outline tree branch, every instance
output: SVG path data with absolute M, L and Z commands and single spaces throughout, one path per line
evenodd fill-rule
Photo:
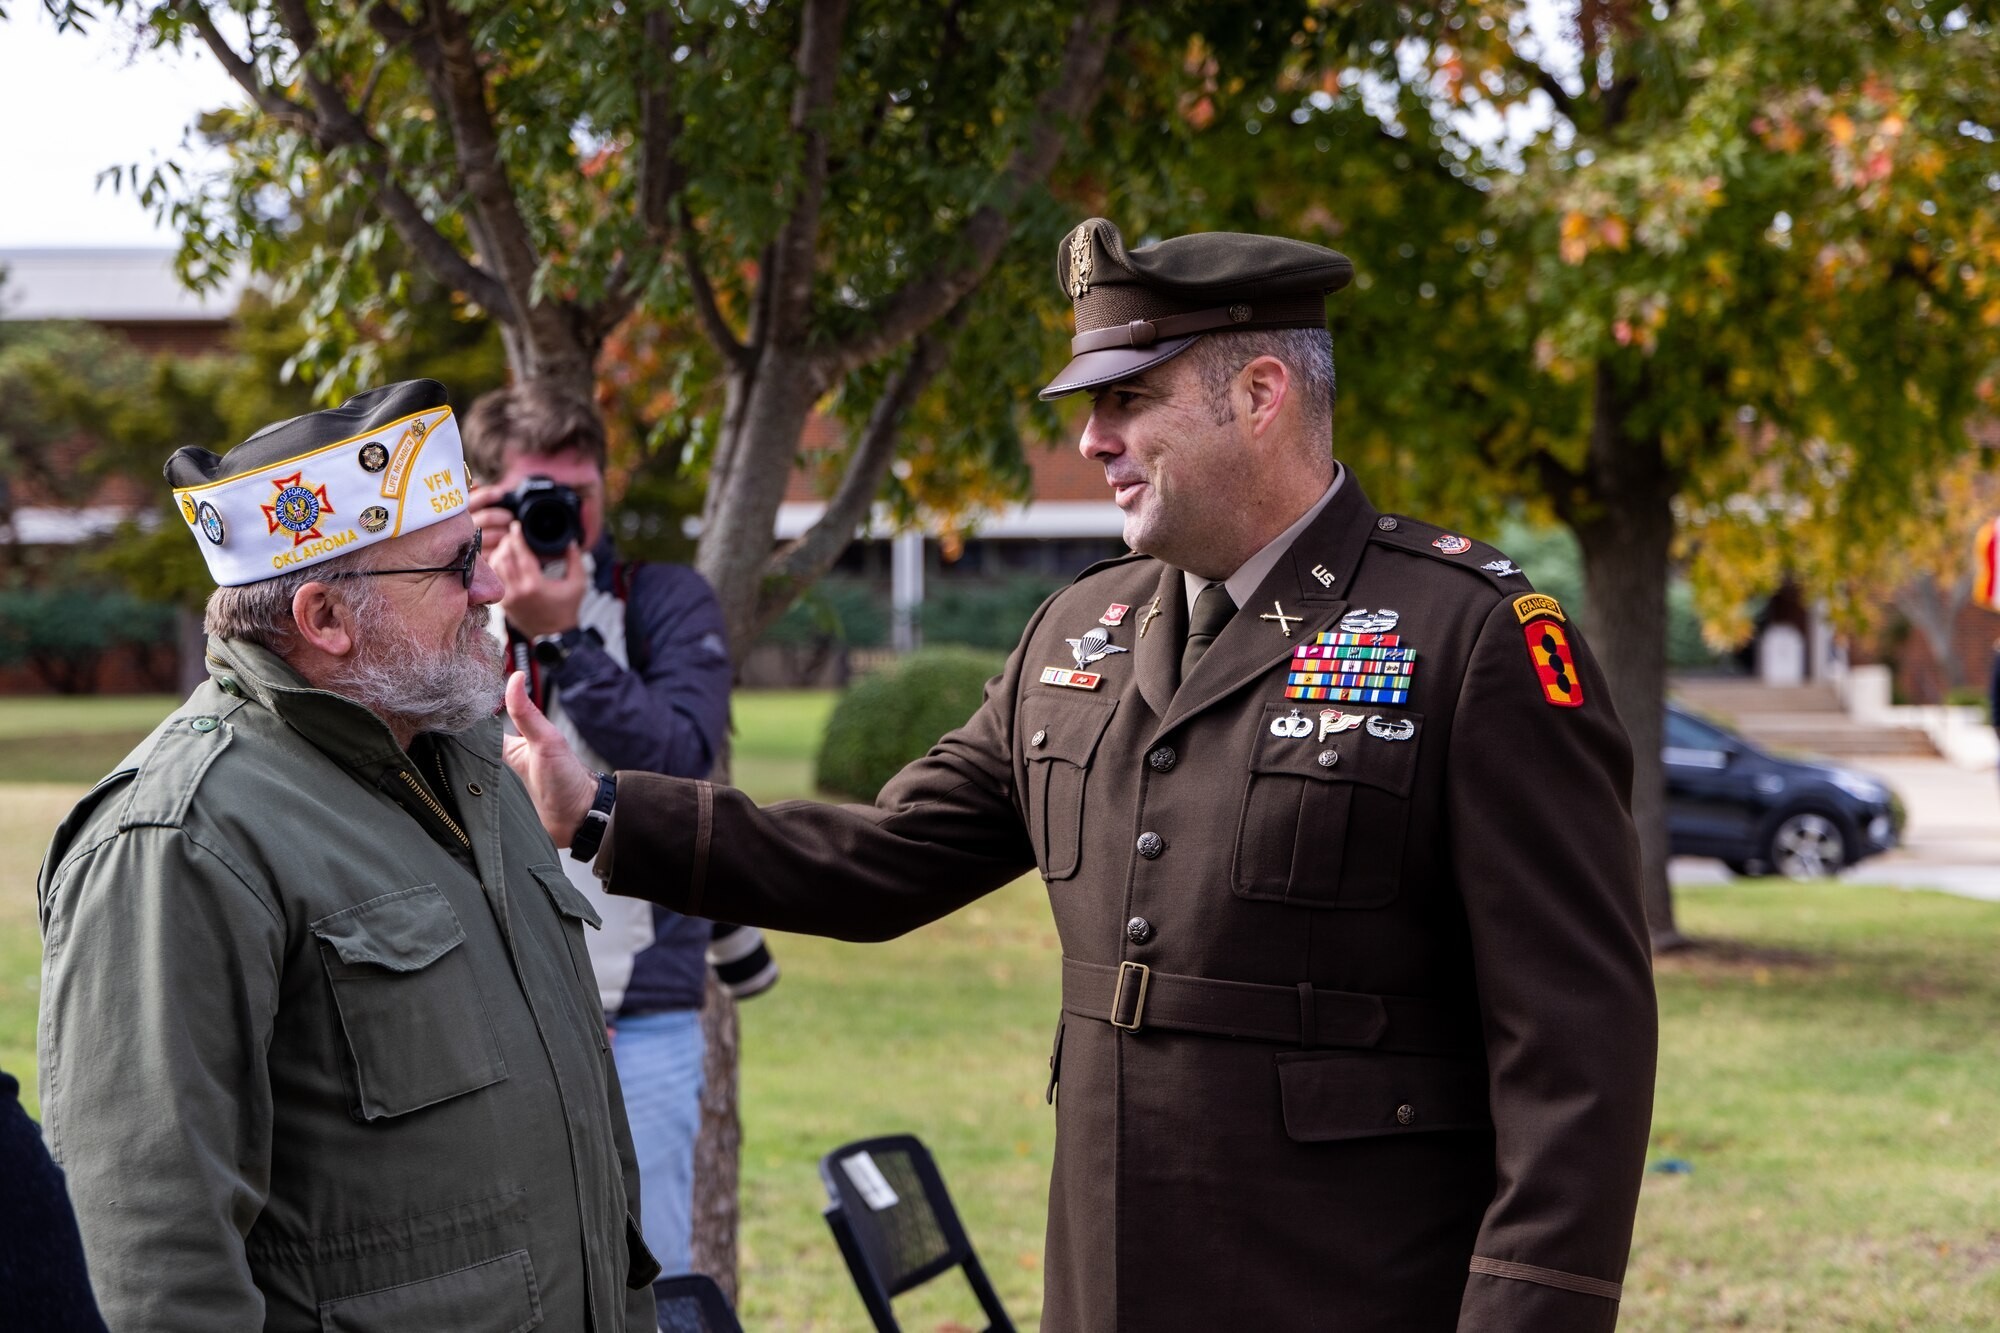
M 431 224 L 418 203 L 391 173 L 386 150 L 348 105 L 342 91 L 312 71 L 307 57 L 316 42 L 316 29 L 302 0 L 279 0 L 279 21 L 298 52 L 301 78 L 317 114 L 310 117 L 310 132 L 323 149 L 355 147 L 360 171 L 375 184 L 377 202 L 415 255 L 441 280 L 458 289 L 503 320 L 514 319 L 514 304 L 506 288 L 467 258 Z M 213 27 L 199 4 L 187 11 L 206 41 Z
M 684 198 L 681 202 L 679 243 L 683 265 L 700 327 L 711 343 L 724 358 L 741 368 L 751 362 L 751 353 L 736 336 L 722 313 L 712 284 L 699 251 L 698 235 Z
M 310 108 L 294 101 L 261 79 L 251 61 L 237 54 L 215 27 L 204 5 L 190 5 L 182 9 L 208 48 L 229 75 L 251 98 L 261 111 L 291 128 L 307 135 L 316 135 L 319 126 Z
M 768 337 L 781 344 L 803 344 L 808 330 L 813 286 L 817 271 L 817 237 L 828 172 L 828 148 L 824 116 L 833 99 L 839 64 L 841 34 L 847 11 L 847 0 L 806 0 L 796 63 L 799 80 L 791 114 L 791 129 L 801 142 L 801 159 L 792 210 L 776 240 L 770 284 L 774 300 Z
M 673 32 L 666 11 L 657 9 L 647 12 L 643 24 L 646 67 L 658 62 L 657 72 L 641 75 L 639 200 L 641 221 L 656 241 L 662 242 L 671 223 L 671 204 L 686 183 L 676 152 L 682 122 L 674 104 L 675 64 L 672 47 Z
M 900 430 L 909 409 L 946 363 L 952 341 L 964 319 L 969 305 L 963 301 L 937 325 L 917 338 L 907 361 L 890 378 L 872 409 L 840 484 L 822 515 L 799 539 L 772 555 L 766 569 L 766 584 L 772 589 L 761 597 L 760 620 L 767 609 L 789 605 L 798 587 L 812 583 L 825 573 L 853 539 L 893 462 Z
M 1096 101 L 1121 0 L 1086 0 L 1072 24 L 1060 70 L 1038 101 L 1035 120 L 1001 172 L 994 199 L 975 209 L 944 249 L 940 260 L 928 270 L 916 275 L 882 303 L 871 325 L 842 344 L 828 347 L 818 355 L 828 382 L 885 354 L 928 327 L 960 302 L 989 272 L 1011 235 L 1014 211 L 1026 195 L 1044 181 L 1061 154 L 1064 134 Z

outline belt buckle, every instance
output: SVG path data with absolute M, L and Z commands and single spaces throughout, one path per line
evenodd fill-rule
M 1146 997 L 1150 979 L 1150 968 L 1143 964 L 1128 961 L 1121 963 L 1118 979 L 1108 1020 L 1113 1027 L 1135 1032 L 1142 1026 Z M 1125 1011 L 1127 1003 L 1127 981 L 1137 975 L 1136 992 L 1130 1002 L 1130 1021 L 1120 1021 L 1120 1015 Z

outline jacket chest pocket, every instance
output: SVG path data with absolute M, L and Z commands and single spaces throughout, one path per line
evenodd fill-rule
M 594 1005 L 595 1031 L 600 1050 L 609 1050 L 609 1045 L 602 1016 L 600 991 L 582 928 L 586 925 L 602 930 L 602 917 L 584 894 L 570 881 L 560 865 L 539 864 L 530 866 L 529 870 L 548 895 L 558 915 L 572 971 L 582 989 Z
M 489 1019 L 474 961 L 463 946 L 466 935 L 447 898 L 435 885 L 420 885 L 383 895 L 311 923 L 349 1051 L 357 1120 L 369 1121 L 407 1113 L 497 1083 L 508 1073 Z
M 1423 723 L 1421 716 L 1401 709 L 1360 713 L 1285 703 L 1266 703 L 1253 747 L 1233 861 L 1232 888 L 1238 897 L 1318 908 L 1373 908 L 1390 903 L 1399 892 L 1403 849 Z
M 1046 880 L 1072 877 L 1079 868 L 1086 781 L 1093 754 L 1115 710 L 1117 700 L 1028 693 L 1021 702 L 1016 729 L 1026 768 L 1027 817 L 1040 868 Z

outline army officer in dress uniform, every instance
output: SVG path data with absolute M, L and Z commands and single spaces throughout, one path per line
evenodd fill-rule
M 1377 511 L 1330 451 L 1333 374 L 1323 298 L 1351 277 L 1346 257 L 1296 240 L 1233 234 L 1193 234 L 1129 251 L 1110 223 L 1091 219 L 1059 244 L 1057 275 L 1076 307 L 1073 359 L 1043 395 L 1092 394 L 1080 450 L 1103 466 L 1134 554 L 1090 568 L 1040 608 L 976 715 L 890 782 L 873 806 L 755 805 L 730 788 L 634 773 L 593 780 L 511 688 L 516 761 L 558 841 L 610 819 L 598 862 L 612 889 L 702 915 L 863 941 L 899 935 L 1036 868 L 1047 884 L 1065 955 L 1043 1328 L 1071 1333 L 1236 1329 L 1385 1333 L 1585 1333 L 1615 1326 L 1650 1115 L 1657 1023 L 1629 807 L 1630 749 L 1601 674 L 1567 613 L 1501 554 L 1457 532 Z

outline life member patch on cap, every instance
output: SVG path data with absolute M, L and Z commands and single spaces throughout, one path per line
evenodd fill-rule
M 1525 626 L 1524 633 L 1531 658 L 1546 702 L 1558 707 L 1580 707 L 1584 700 L 1565 629 L 1560 625 L 1546 619 L 1539 619 Z
M 340 407 L 271 426 L 222 457 L 198 448 L 179 451 L 168 465 L 178 508 L 203 541 L 198 543 L 218 586 L 241 586 L 315 564 L 448 519 L 466 509 L 470 487 L 455 419 L 439 384 L 413 380 L 360 394 Z

